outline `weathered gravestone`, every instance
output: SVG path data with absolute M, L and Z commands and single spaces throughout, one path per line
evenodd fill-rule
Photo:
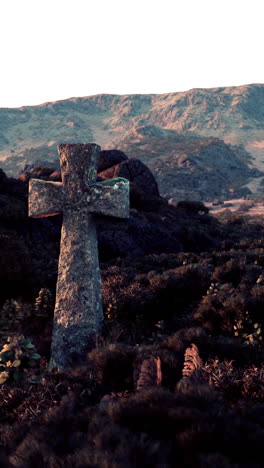
M 100 147 L 95 144 L 61 144 L 58 148 L 62 177 L 62 182 L 49 182 L 31 178 L 29 185 L 29 216 L 37 218 L 63 213 L 63 219 L 60 250 L 52 342 L 51 349 L 51 367 L 57 367 L 62 370 L 68 370 L 74 361 L 85 356 L 86 352 L 96 345 L 96 338 L 101 329 L 103 318 L 101 294 L 101 282 L 98 255 L 96 229 L 94 215 L 97 214 L 125 218 L 129 218 L 129 181 L 123 178 L 118 178 L 96 183 L 97 169 Z

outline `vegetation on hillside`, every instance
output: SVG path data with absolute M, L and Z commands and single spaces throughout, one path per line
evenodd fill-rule
M 0 381 L 3 372 L 0 388 L 0 458 L 2 467 L 79 467 L 135 468 L 142 467 L 263 467 L 264 411 L 264 313 L 264 239 L 264 223 L 263 218 L 224 211 L 215 220 L 198 204 L 182 203 L 178 212 L 181 234 L 189 237 L 182 251 L 109 259 L 101 258 L 103 305 L 105 321 L 98 347 L 87 354 L 87 360 L 67 374 L 48 370 L 56 278 L 56 269 L 59 250 L 60 218 L 31 220 L 27 218 L 27 181 L 6 178 L 0 171 L 0 254 L 1 262 L 0 330 Z M 216 240 L 208 249 L 201 240 L 205 225 Z

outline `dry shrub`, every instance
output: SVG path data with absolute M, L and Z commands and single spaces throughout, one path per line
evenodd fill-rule
M 182 265 L 182 256 L 185 254 L 178 253 L 180 254 L 168 253 L 163 253 L 161 254 L 153 254 L 147 255 L 133 259 L 125 260 L 127 259 L 122 259 L 124 266 L 126 266 L 134 269 L 135 272 L 142 274 L 147 273 L 153 270 L 160 273 L 164 271 L 178 267 Z M 193 255 L 188 253 L 185 255 Z
M 116 392 L 133 388 L 133 362 L 136 352 L 133 348 L 123 345 L 112 344 L 105 348 L 97 348 L 88 353 L 87 358 L 87 363 L 83 370 L 92 374 L 94 378 L 101 382 L 103 385 L 105 393 L 116 391 Z
M 111 320 L 133 318 L 142 314 L 145 310 L 149 308 L 153 300 L 153 296 L 152 292 L 141 285 L 138 281 L 133 281 L 134 275 L 128 270 L 116 266 L 112 266 L 102 272 L 102 285 L 103 307 L 106 318 Z
M 139 379 L 142 366 L 144 361 L 147 361 L 154 358 L 155 359 L 158 357 L 160 360 L 160 368 L 162 375 L 162 386 L 173 390 L 177 381 L 181 378 L 181 374 L 183 362 L 183 353 L 176 353 L 162 346 L 152 345 L 142 346 L 137 348 L 137 353 L 133 365 L 134 369 L 133 373 L 134 385 L 135 389 Z
M 212 386 L 216 388 L 229 400 L 235 402 L 239 399 L 249 397 L 256 400 L 262 401 L 264 396 L 264 365 L 249 365 L 242 367 L 238 367 L 234 365 L 234 361 L 229 361 L 227 360 L 221 361 L 218 358 L 214 359 L 209 359 L 202 368 L 202 378 Z
M 259 265 L 255 264 L 248 264 L 250 265 L 245 265 L 245 269 L 239 285 L 239 289 L 246 288 L 250 289 L 256 285 L 256 283 L 263 270 L 263 267 Z
M 148 359 L 143 361 L 142 365 L 141 366 L 139 377 L 136 383 L 136 388 L 137 390 L 141 390 L 152 386 L 161 385 L 162 379 L 161 365 L 161 361 L 159 357 L 155 358 L 156 357 L 151 357 Z
M 156 272 L 149 272 L 146 278 L 152 291 L 154 291 L 156 299 L 168 316 L 174 313 L 178 315 L 181 314 L 188 305 L 202 296 L 209 284 L 209 275 L 207 269 L 194 265 L 187 265 L 171 270 L 169 270 L 161 274 L 156 274 Z
M 235 286 L 237 286 L 241 280 L 243 274 L 245 269 L 244 266 L 239 264 L 237 260 L 233 259 L 232 259 L 228 261 L 224 265 L 217 267 L 214 271 L 212 275 L 212 279 L 221 283 L 231 283 Z
M 234 295 L 230 294 L 233 290 L 227 291 L 220 290 L 217 295 L 209 295 L 204 297 L 198 306 L 193 316 L 195 320 L 209 332 L 213 334 L 233 334 L 233 330 L 235 319 L 246 312 L 247 306 L 246 298 L 241 294 Z
M 173 437 L 175 433 L 185 426 L 184 416 L 191 422 L 201 416 L 194 411 L 191 415 L 191 411 L 187 411 L 179 406 L 179 400 L 176 395 L 161 388 L 153 389 L 142 391 L 130 397 L 128 401 L 121 401 L 109 408 L 109 415 L 113 418 L 114 422 L 126 427 L 135 432 L 144 432 L 156 439 L 165 439 Z
M 208 382 L 208 384 L 218 389 L 228 398 L 237 399 L 241 392 L 242 385 L 241 382 L 239 372 L 233 365 L 233 361 L 224 360 L 220 362 L 218 358 L 213 359 L 209 359 L 205 364 L 202 371 L 202 376 L 205 382 Z
M 245 369 L 244 368 L 242 377 L 243 387 L 242 394 L 244 397 L 248 397 L 252 399 L 258 399 L 263 402 L 264 396 L 264 364 L 258 366 L 252 365 Z
M 208 336 L 205 330 L 201 327 L 192 327 L 190 328 L 186 328 L 178 330 L 175 334 L 169 336 L 163 341 L 162 346 L 170 350 L 178 353 L 183 356 L 185 349 L 193 343 L 197 345 L 199 349 L 205 345 L 208 341 Z
M 189 264 L 171 270 L 167 270 L 161 273 L 152 270 L 145 274 L 135 275 L 133 269 L 127 269 L 114 266 L 107 268 L 102 274 L 103 281 L 102 285 L 103 299 L 103 303 L 106 316 L 111 319 L 141 318 L 153 321 L 159 319 L 170 318 L 174 316 L 179 316 L 189 304 L 202 296 L 208 286 L 209 280 L 209 273 L 206 267 L 201 267 L 198 265 Z
M 252 363 L 257 366 L 261 365 L 264 359 L 264 355 L 263 351 L 256 346 L 251 344 L 243 343 L 235 337 L 219 336 L 210 336 L 208 343 L 207 352 L 205 355 L 204 362 L 208 360 L 217 358 L 221 361 L 228 360 L 226 361 L 231 361 L 235 369 L 243 368 L 252 365 Z

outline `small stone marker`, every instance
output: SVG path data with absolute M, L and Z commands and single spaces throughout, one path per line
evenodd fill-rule
M 129 218 L 129 180 L 122 178 L 118 178 L 96 183 L 98 161 L 100 148 L 97 144 L 61 144 L 58 148 L 60 159 L 62 182 L 50 182 L 37 179 L 31 179 L 29 185 L 29 216 L 35 218 L 48 216 L 63 213 L 60 250 L 52 342 L 50 366 L 65 371 L 71 367 L 74 360 L 85 357 L 86 352 L 96 345 L 96 338 L 102 327 L 103 317 L 101 291 L 101 280 L 99 266 L 96 230 L 94 215 L 98 214 L 123 218 Z

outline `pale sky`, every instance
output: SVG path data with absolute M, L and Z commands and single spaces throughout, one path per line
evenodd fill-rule
M 72 0 L 0 0 L 0 30 L 1 52 L 0 107 L 15 107 L 40 104 L 44 102 L 103 93 L 124 94 L 162 93 L 184 91 L 193 88 L 232 86 L 255 83 L 264 83 L 263 41 L 263 0 Z

